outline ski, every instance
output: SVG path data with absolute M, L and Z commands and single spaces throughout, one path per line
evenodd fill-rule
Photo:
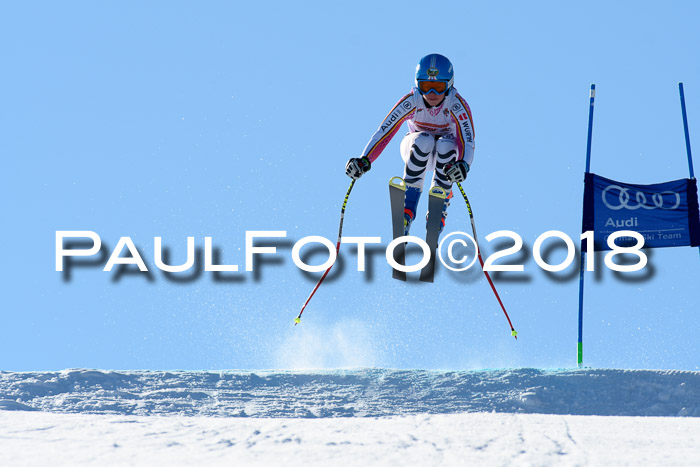
M 390 199 L 392 220 L 393 238 L 395 239 L 404 235 L 404 208 L 406 185 L 404 180 L 400 177 L 394 177 L 389 180 Z M 394 259 L 398 264 L 405 265 L 405 243 L 400 243 L 394 250 L 393 255 Z M 406 281 L 406 272 L 393 269 L 393 273 L 392 277 L 399 280 Z
M 433 283 L 435 268 L 437 247 L 440 230 L 442 214 L 446 196 L 445 192 L 442 188 L 435 186 L 430 189 L 429 196 L 428 217 L 426 231 L 426 242 L 430 249 L 430 256 L 428 264 L 421 270 L 420 281 Z

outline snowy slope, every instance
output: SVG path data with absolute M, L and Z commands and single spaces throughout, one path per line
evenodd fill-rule
M 60 372 L 0 373 L 0 465 L 278 465 L 293 466 L 358 465 L 699 465 L 700 453 L 700 372 L 590 369 L 548 371 L 528 369 L 453 372 L 410 370 L 359 369 L 316 372 L 189 372 L 68 370 Z
M 416 415 L 404 417 L 360 418 L 354 417 L 313 419 L 186 417 L 57 414 L 33 412 L 0 412 L 0 464 L 10 466 L 33 465 L 176 465 L 365 466 L 384 465 L 388 466 L 541 465 L 699 465 L 700 418 L 645 417 L 620 417 L 487 413 Z
M 479 412 L 645 416 L 700 416 L 700 372 L 596 369 L 550 371 L 531 369 L 476 371 L 446 371 L 359 369 L 316 372 L 187 372 L 70 370 L 59 372 L 0 373 L 0 408 L 7 410 L 38 410 L 51 412 L 138 415 L 197 415 L 231 417 L 369 417 L 416 414 L 441 414 Z

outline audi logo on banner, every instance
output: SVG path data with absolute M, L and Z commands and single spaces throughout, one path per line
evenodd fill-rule
M 681 203 L 681 197 L 679 193 L 672 191 L 666 191 L 658 193 L 647 193 L 640 191 L 614 185 L 610 185 L 602 191 L 602 200 L 605 206 L 611 210 L 619 210 L 623 209 L 636 210 L 641 208 L 649 210 L 657 209 L 672 210 L 677 209 Z

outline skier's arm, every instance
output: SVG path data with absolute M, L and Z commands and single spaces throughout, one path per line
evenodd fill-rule
M 474 126 L 471 111 L 466 101 L 458 93 L 455 95 L 456 101 L 452 106 L 450 110 L 451 115 L 457 127 L 457 140 L 459 151 L 459 160 L 464 160 L 467 164 L 471 165 L 474 157 Z
M 360 158 L 365 157 L 371 162 L 374 162 L 398 131 L 402 124 L 406 120 L 415 113 L 416 109 L 413 99 L 413 91 L 403 97 L 399 101 L 392 109 L 385 118 L 366 146 Z

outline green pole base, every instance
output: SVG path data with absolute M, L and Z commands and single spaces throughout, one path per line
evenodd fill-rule
M 578 368 L 582 368 L 583 366 L 583 346 L 582 342 L 578 342 L 577 362 Z

